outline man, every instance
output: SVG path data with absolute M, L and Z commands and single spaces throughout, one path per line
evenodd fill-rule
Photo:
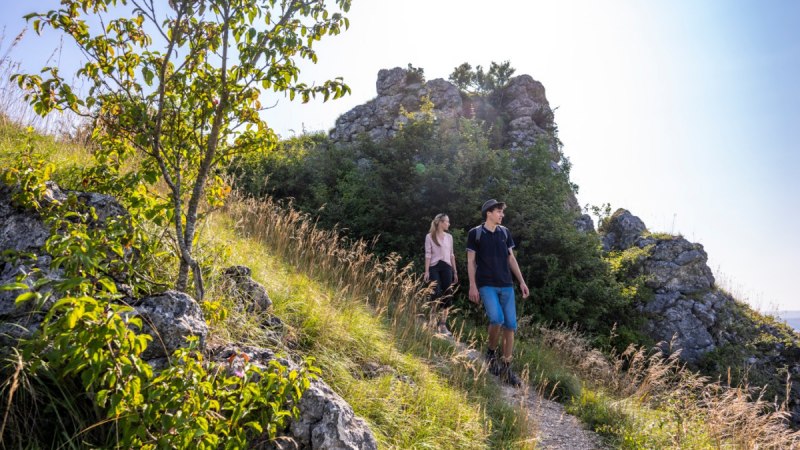
M 529 290 L 524 280 L 513 252 L 514 243 L 510 231 L 501 225 L 504 215 L 505 203 L 490 199 L 484 203 L 481 209 L 484 223 L 470 230 L 467 241 L 467 264 L 469 280 L 469 299 L 477 305 L 481 299 L 489 319 L 487 359 L 491 373 L 500 376 L 501 380 L 513 386 L 521 385 L 520 378 L 511 370 L 511 362 L 515 331 L 517 326 L 515 301 L 512 274 L 516 277 L 519 283 L 523 298 L 528 298 Z M 499 357 L 498 344 L 501 333 L 503 338 L 502 357 Z

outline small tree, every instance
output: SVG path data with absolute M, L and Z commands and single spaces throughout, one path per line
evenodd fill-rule
M 488 72 L 484 71 L 483 67 L 479 65 L 473 70 L 471 65 L 466 62 L 455 68 L 449 77 L 450 81 L 463 91 L 484 94 L 491 93 L 505 86 L 508 82 L 516 69 L 512 68 L 509 61 L 505 61 L 502 63 L 491 62 Z
M 174 227 L 180 261 L 176 289 L 187 291 L 191 269 L 198 299 L 203 297 L 202 274 L 193 254 L 202 202 L 211 207 L 220 206 L 230 188 L 215 174 L 215 168 L 230 161 L 233 155 L 273 148 L 278 138 L 259 114 L 265 109 L 261 102 L 263 91 L 282 93 L 292 99 L 299 95 L 304 103 L 320 94 L 325 100 L 338 98 L 350 91 L 339 77 L 312 87 L 298 80 L 297 59 L 318 60 L 312 45 L 326 35 L 337 35 L 350 24 L 343 14 L 349 10 L 351 0 L 334 0 L 335 12 L 322 0 L 137 0 L 62 0 L 61 9 L 27 15 L 37 33 L 47 26 L 63 32 L 74 40 L 87 61 L 77 72 L 77 79 L 88 81 L 88 92 L 81 98 L 60 75 L 57 67 L 45 67 L 41 75 L 14 75 L 38 114 L 45 115 L 53 110 L 71 110 L 95 121 L 95 138 L 101 144 L 97 159 L 118 169 L 127 155 L 143 155 L 137 171 L 150 184 L 161 178 L 168 188 L 170 217 Z

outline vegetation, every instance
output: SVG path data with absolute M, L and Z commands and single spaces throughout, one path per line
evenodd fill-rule
M 421 256 L 421 238 L 431 217 L 442 210 L 450 215 L 460 256 L 466 231 L 480 221 L 477 206 L 491 196 L 510 203 L 506 222 L 513 231 L 520 263 L 536 300 L 522 303 L 517 359 L 525 379 L 538 391 L 561 401 L 616 447 L 629 448 L 790 448 L 800 443 L 800 434 L 785 429 L 786 405 L 765 402 L 770 392 L 753 390 L 735 372 L 725 383 L 708 381 L 671 358 L 626 344 L 641 340 L 631 307 L 652 294 L 630 276 L 648 248 L 602 256 L 595 236 L 576 232 L 573 213 L 563 207 L 575 188 L 569 181 L 569 161 L 554 154 L 557 137 L 511 153 L 493 146 L 486 125 L 469 119 L 445 124 L 434 120 L 430 103 L 408 117 L 408 123 L 394 139 L 378 144 L 364 140 L 351 147 L 332 147 L 324 135 L 301 136 L 279 143 L 254 115 L 259 105 L 242 85 L 222 82 L 227 75 L 252 80 L 276 74 L 253 67 L 227 71 L 205 66 L 201 53 L 225 47 L 225 32 L 240 43 L 239 58 L 262 39 L 288 39 L 293 44 L 252 50 L 254 58 L 283 54 L 288 76 L 264 88 L 301 94 L 347 91 L 337 80 L 318 90 L 299 84 L 291 52 L 314 59 L 311 43 L 347 21 L 327 13 L 322 2 L 288 3 L 287 18 L 296 13 L 321 27 L 294 20 L 285 35 L 262 35 L 248 27 L 260 10 L 238 11 L 226 2 L 172 2 L 175 16 L 166 23 L 165 41 L 187 46 L 188 66 L 168 66 L 166 56 L 143 50 L 149 43 L 138 28 L 155 13 L 145 8 L 115 22 L 94 39 L 83 33 L 79 15 L 114 2 L 72 2 L 72 9 L 35 16 L 54 27 L 68 30 L 96 56 L 102 45 L 131 43 L 141 49 L 138 88 L 128 59 L 93 75 L 106 61 L 84 67 L 83 74 L 95 80 L 93 105 L 76 98 L 53 68 L 49 80 L 20 75 L 40 113 L 64 107 L 97 119 L 91 147 L 68 145 L 0 121 L 1 189 L 11 192 L 15 208 L 34 210 L 53 230 L 43 249 L 62 276 L 51 280 L 36 263 L 40 255 L 7 253 L 2 262 L 26 262 L 32 269 L 2 289 L 17 292 L 17 304 L 47 311 L 38 332 L 2 353 L 0 367 L 1 441 L 10 448 L 72 447 L 77 448 L 239 448 L 263 444 L 281 434 L 312 378 L 320 375 L 366 419 L 384 448 L 534 448 L 537 424 L 525 412 L 506 402 L 484 366 L 468 356 L 469 349 L 437 338 L 431 331 L 426 289 L 413 267 Z M 306 362 L 295 371 L 275 362 L 264 368 L 246 362 L 242 372 L 209 360 L 192 339 L 158 372 L 141 358 L 150 340 L 118 290 L 129 285 L 135 297 L 163 289 L 175 279 L 184 280 L 192 269 L 214 345 L 233 343 L 273 348 Z M 280 336 L 260 326 L 265 317 L 248 313 L 230 297 L 218 275 L 230 264 L 247 264 L 268 288 L 278 316 L 285 321 Z M 64 203 L 46 197 L 50 178 L 69 188 L 95 190 L 116 195 L 130 215 L 103 220 L 69 193 Z M 453 327 L 460 342 L 485 343 L 483 318 L 459 299 Z M 229 191 L 214 167 L 230 170 L 249 199 L 226 199 Z M 752 345 L 777 346 L 769 333 L 753 332 Z M 514 72 L 506 63 L 495 70 L 495 88 Z M 581 323 L 581 329 L 534 325 L 535 321 Z M 133 90 L 126 100 L 111 83 L 119 81 Z M 254 125 L 237 134 L 224 134 L 236 123 Z M 208 27 L 203 39 L 189 37 L 202 22 Z M 164 263 L 176 254 L 182 263 L 174 272 Z M 709 356 L 708 364 L 726 364 L 725 354 Z M 305 28 L 306 46 L 291 40 Z M 409 66 L 413 76 L 424 78 L 423 70 Z M 231 20 L 218 24 L 203 22 L 214 17 Z M 246 152 L 234 155 L 232 144 L 240 144 Z M 195 143 L 183 148 L 176 135 Z M 187 91 L 170 84 L 181 78 Z M 187 246 L 188 222 L 195 228 Z M 294 201 L 272 201 L 269 194 Z
M 341 227 L 354 239 L 375 240 L 375 250 L 384 256 L 394 252 L 422 267 L 422 240 L 432 217 L 441 211 L 449 214 L 459 265 L 464 265 L 466 232 L 481 221 L 479 206 L 488 198 L 500 198 L 509 204 L 504 222 L 512 231 L 518 260 L 535 301 L 521 303 L 522 313 L 543 321 L 570 323 L 578 319 L 588 331 L 605 331 L 615 324 L 628 336 L 634 334 L 633 314 L 625 312 L 635 299 L 635 292 L 618 280 L 601 257 L 596 237 L 578 232 L 572 224 L 576 214 L 564 207 L 574 187 L 569 183 L 569 161 L 564 159 L 558 170 L 553 170 L 549 142 L 544 140 L 534 147 L 513 152 L 490 148 L 487 134 L 478 121 L 462 119 L 456 123 L 440 123 L 433 120 L 431 104 L 409 115 L 409 122 L 394 138 L 378 143 L 363 141 L 351 147 L 332 147 L 323 135 L 304 136 L 286 141 L 265 157 L 239 158 L 231 168 L 238 187 L 255 197 L 292 198 L 294 206 L 312 215 L 321 227 L 332 229 Z M 463 297 L 459 306 L 467 306 Z
M 644 347 L 630 346 L 623 352 L 604 355 L 591 348 L 587 340 L 573 330 L 540 328 L 541 345 L 558 351 L 564 364 L 584 381 L 584 387 L 579 396 L 572 397 L 568 410 L 583 419 L 596 431 L 606 436 L 614 447 L 628 449 L 654 448 L 677 449 L 690 448 L 705 449 L 734 448 L 793 448 L 800 443 L 800 432 L 788 430 L 785 422 L 789 414 L 785 405 L 774 405 L 763 397 L 764 392 L 747 384 L 732 384 L 730 380 L 713 382 L 681 365 L 677 352 L 667 357 L 657 349 L 651 351 Z
M 189 0 L 171 1 L 168 8 L 157 8 L 153 0 L 129 3 L 110 0 L 69 0 L 62 2 L 61 9 L 27 15 L 37 33 L 48 27 L 70 36 L 88 60 L 76 73 L 77 80 L 86 82 L 89 90 L 82 96 L 60 75 L 58 66 L 43 69 L 46 79 L 39 75 L 14 75 L 20 87 L 26 89 L 35 111 L 43 116 L 54 110 L 69 110 L 91 119 L 98 148 L 94 155 L 106 171 L 118 171 L 122 162 L 133 156 L 141 156 L 136 172 L 121 180 L 130 191 L 153 183 L 158 176 L 168 186 L 169 198 L 160 205 L 173 227 L 180 264 L 175 288 L 186 292 L 191 269 L 197 298 L 203 299 L 202 272 L 193 254 L 197 223 L 204 202 L 208 208 L 219 207 L 231 189 L 214 171 L 236 154 L 267 150 L 275 144 L 276 136 L 260 116 L 262 91 L 287 92 L 290 98 L 300 95 L 304 102 L 317 95 L 337 98 L 350 91 L 339 78 L 310 86 L 300 82 L 296 59 L 318 60 L 312 45 L 324 36 L 337 34 L 350 23 L 338 10 L 331 13 L 324 0 L 304 2 L 213 1 L 199 2 Z M 336 0 L 336 6 L 346 13 L 350 0 Z
M 230 264 L 247 263 L 268 288 L 278 315 L 288 323 L 284 336 L 299 355 L 314 355 L 325 379 L 352 404 L 357 414 L 367 419 L 383 448 L 532 448 L 537 425 L 528 421 L 520 411 L 504 402 L 480 365 L 476 366 L 461 351 L 434 337 L 425 326 L 424 290 L 409 268 L 400 268 L 398 256 L 377 260 L 364 241 L 346 241 L 337 233 L 321 229 L 307 216 L 271 202 L 234 200 L 224 212 L 209 216 L 205 224 L 209 238 L 198 241 L 198 256 L 211 274 Z M 762 414 L 767 404 L 750 402 L 747 389 L 700 388 L 695 377 L 671 361 L 660 363 L 639 349 L 610 360 L 573 331 L 527 326 L 519 346 L 520 359 L 529 363 L 529 378 L 546 395 L 553 394 L 572 405 L 571 409 L 620 448 L 718 448 L 739 447 L 785 448 L 796 444 L 798 437 L 782 428 L 782 413 Z M 81 376 L 59 376 L 54 368 L 42 365 L 35 352 L 11 353 L 4 368 L 6 383 L 0 385 L 0 401 L 13 406 L 3 422 L 3 444 L 15 448 L 14 442 L 32 443 L 28 428 L 52 431 L 34 436 L 42 447 L 67 440 L 72 447 L 96 446 L 113 447 L 141 439 L 141 432 L 151 437 L 151 446 L 234 446 L 242 436 L 225 436 L 219 426 L 225 403 L 276 398 L 270 389 L 253 383 L 255 372 L 242 385 L 261 393 L 250 397 L 227 397 L 240 391 L 224 387 L 244 380 L 218 376 L 192 347 L 173 356 L 173 368 L 154 378 L 141 379 L 141 395 L 152 408 L 121 420 L 94 405 L 92 395 L 74 397 L 73 392 L 97 392 L 82 385 Z M 212 327 L 211 341 L 273 346 L 276 342 L 256 325 L 262 318 L 245 314 L 230 300 L 212 275 L 207 299 L 203 303 Z M 480 326 L 459 320 L 460 340 L 481 343 Z M 248 425 L 237 428 L 250 443 L 278 427 L 278 422 L 258 418 L 257 424 L 273 424 L 261 434 Z M 78 349 L 93 342 L 89 336 L 77 335 L 63 348 Z M 78 332 L 82 327 L 98 310 L 89 306 L 76 322 Z M 181 422 L 169 422 L 177 416 L 162 414 L 180 407 L 185 413 Z M 176 403 L 175 392 L 197 392 L 197 396 Z M 286 384 L 287 374 L 276 367 L 273 375 Z M 116 383 L 119 398 L 126 399 L 125 386 Z M 137 349 L 125 354 L 132 363 L 137 361 Z M 184 440 L 199 433 L 204 437 L 189 444 Z M 247 417 L 263 412 L 255 403 Z M 201 434 L 202 418 L 213 420 Z M 0 136 L 4 140 L 24 143 L 25 139 Z M 206 409 L 219 401 L 221 410 Z M 62 177 L 61 166 L 52 175 Z
M 505 86 L 513 75 L 516 69 L 512 68 L 509 61 L 505 61 L 501 63 L 497 63 L 493 61 L 490 65 L 489 70 L 485 72 L 481 65 L 477 65 L 474 70 L 470 64 L 466 62 L 455 68 L 453 72 L 449 75 L 449 80 L 462 91 L 473 93 L 488 94 L 493 92 Z
M 237 377 L 205 364 L 193 341 L 174 354 L 171 366 L 157 374 L 141 357 L 151 337 L 137 334 L 143 319 L 132 315 L 133 309 L 120 301 L 119 283 L 141 287 L 155 271 L 146 269 L 158 251 L 137 228 L 135 214 L 98 220 L 97 212 L 77 201 L 74 192 L 63 202 L 47 197 L 49 178 L 55 168 L 29 146 L 19 153 L 3 156 L 16 162 L 0 172 L 3 190 L 10 190 L 13 207 L 33 210 L 52 230 L 41 252 L 52 257 L 48 270 L 59 270 L 58 277 L 46 276 L 36 262 L 41 255 L 16 253 L 4 254 L 4 263 L 16 260 L 32 268 L 1 289 L 21 292 L 16 298 L 17 305 L 32 304 L 31 311 L 41 310 L 47 313 L 37 332 L 9 353 L 0 371 L 5 375 L 0 391 L 4 407 L 0 436 L 9 447 L 51 447 L 61 443 L 79 447 L 160 448 L 164 447 L 241 448 L 249 441 L 274 438 L 290 417 L 296 416 L 298 400 L 309 384 L 309 375 L 319 372 L 311 364 L 293 372 L 275 361 L 266 371 L 248 363 Z M 31 429 L 42 430 L 31 436 Z

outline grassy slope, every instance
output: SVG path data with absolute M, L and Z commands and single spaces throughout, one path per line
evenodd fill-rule
M 266 286 L 274 303 L 275 314 L 290 326 L 285 335 L 297 354 L 315 357 L 323 372 L 323 378 L 352 405 L 356 413 L 368 420 L 384 448 L 524 448 L 531 439 L 530 432 L 514 410 L 499 400 L 497 386 L 488 382 L 480 368 L 474 368 L 446 342 L 436 339 L 414 320 L 405 320 L 420 313 L 409 307 L 407 318 L 385 314 L 387 307 L 365 302 L 364 289 L 368 284 L 356 286 L 346 277 L 337 281 L 312 276 L 313 268 L 305 264 L 288 262 L 270 251 L 269 245 L 286 241 L 280 236 L 274 241 L 264 236 L 247 237 L 233 231 L 234 219 L 219 213 L 208 225 L 205 236 L 214 236 L 213 242 L 206 242 L 206 251 L 215 255 L 215 266 L 242 264 L 251 267 L 254 278 Z M 269 344 L 256 331 L 258 327 L 241 325 L 258 318 L 237 316 L 234 312 L 226 322 L 215 327 L 218 338 L 261 345 Z M 234 215 L 248 214 L 248 206 L 234 203 Z M 350 260 L 370 258 L 357 252 L 350 255 Z M 389 273 L 391 265 L 380 267 Z M 299 245 L 312 245 L 301 239 Z
M 198 253 L 209 270 L 210 302 L 219 301 L 231 312 L 226 319 L 212 323 L 211 341 L 273 346 L 272 338 L 257 326 L 259 318 L 240 313 L 214 286 L 214 273 L 230 264 L 243 264 L 252 268 L 254 277 L 266 286 L 274 302 L 276 314 L 289 325 L 284 338 L 297 356 L 314 356 L 323 370 L 323 378 L 352 405 L 356 413 L 368 420 L 383 448 L 531 448 L 536 424 L 527 423 L 515 409 L 499 400 L 497 387 L 448 344 L 431 336 L 416 320 L 426 314 L 418 307 L 419 285 L 390 262 L 375 262 L 364 247 L 342 253 L 336 235 L 315 230 L 296 213 L 275 209 L 275 205 L 234 201 L 225 213 L 217 213 L 206 223 Z M 757 419 L 765 404 L 751 405 L 740 391 L 696 390 L 696 380 L 662 364 L 639 365 L 623 358 L 610 361 L 587 350 L 586 342 L 566 331 L 520 332 L 518 360 L 526 362 L 532 382 L 546 392 L 558 392 L 577 415 L 608 436 L 612 445 L 622 448 L 687 448 L 753 447 L 778 448 L 800 440 L 777 427 L 780 417 Z M 6 165 L 30 143 L 56 165 L 55 180 L 67 187 L 76 187 L 76 169 L 88 160 L 86 150 L 48 138 L 24 133 L 20 128 L 0 121 L 0 164 Z M 464 323 L 463 341 L 483 342 L 479 332 Z M 377 376 L 371 376 L 369 367 L 378 367 Z M 778 436 L 769 445 L 761 438 Z

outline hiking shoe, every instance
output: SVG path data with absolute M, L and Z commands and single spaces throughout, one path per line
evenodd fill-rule
M 489 348 L 486 354 L 486 361 L 488 365 L 488 370 L 491 374 L 496 376 L 500 375 L 501 367 L 500 359 L 497 353 L 497 350 Z
M 440 322 L 438 326 L 438 333 L 447 336 L 452 336 L 452 334 L 450 330 L 448 330 L 448 329 L 445 322 Z
M 513 371 L 510 362 L 502 361 L 498 361 L 500 366 L 499 375 L 500 380 L 505 383 L 514 387 L 519 387 L 523 384 L 521 380 Z

